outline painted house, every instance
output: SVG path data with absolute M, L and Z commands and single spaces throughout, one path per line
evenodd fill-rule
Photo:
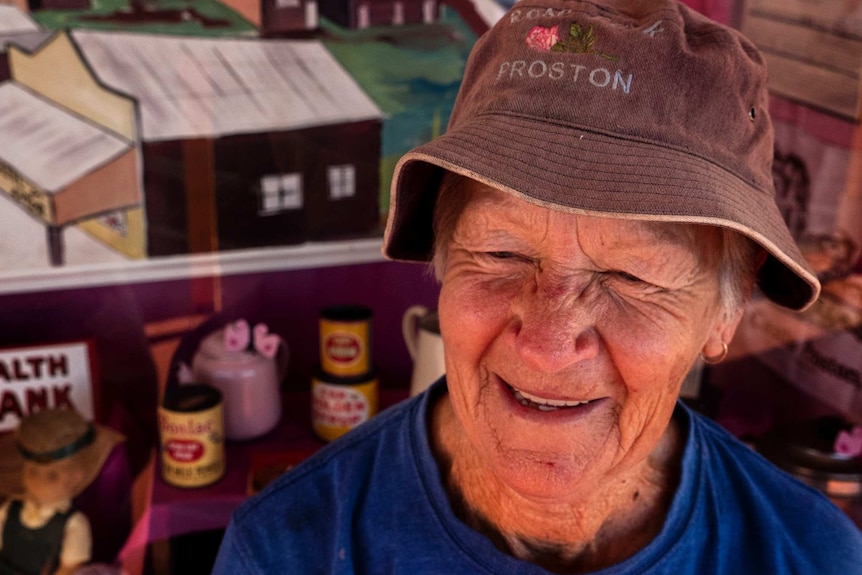
M 319 24 L 318 0 L 222 0 L 222 2 L 236 11 L 247 20 L 258 28 L 260 35 L 265 37 L 288 35 L 317 29 Z
M 17 203 L 45 224 L 52 264 L 58 265 L 63 262 L 62 228 L 67 225 L 105 213 L 137 205 L 140 199 L 134 186 L 114 186 L 115 182 L 133 181 L 136 168 L 134 146 L 132 142 L 98 125 L 64 111 L 11 81 L 0 84 L 0 173 L 0 187 Z
M 38 25 L 26 12 L 26 4 L 22 6 L 9 3 L 0 3 L 0 35 L 16 34 L 23 33 L 36 32 L 40 30 Z
M 26 13 L 26 1 L 22 6 L 8 3 L 0 3 L 0 82 L 10 79 L 10 74 L 7 53 L 8 44 L 24 45 L 32 48 L 51 36 L 52 32 L 42 31 L 36 22 Z
M 7 45 L 11 79 L 0 86 L 0 190 L 10 202 L 45 226 L 50 264 L 64 264 L 63 229 L 69 226 L 88 228 L 132 257 L 141 255 L 143 240 L 140 223 L 141 199 L 139 152 L 136 134 L 134 101 L 98 84 L 77 56 L 66 35 L 58 34 L 38 46 L 39 61 L 49 65 L 52 72 L 49 76 L 33 64 L 36 58 L 15 43 Z M 116 223 L 117 214 L 123 214 L 123 227 Z
M 142 201 L 139 209 L 145 224 L 145 255 L 157 256 L 270 246 L 375 233 L 379 225 L 379 172 L 382 113 L 319 41 L 308 40 L 212 39 L 77 30 L 59 36 L 28 57 L 27 65 L 12 71 L 17 82 L 22 75 L 39 77 L 37 93 L 55 101 L 87 95 L 64 85 L 58 64 L 76 56 L 98 85 L 135 102 L 135 142 L 141 156 Z
M 439 0 L 320 0 L 320 11 L 322 15 L 346 28 L 357 29 L 362 29 L 374 26 L 381 26 L 429 23 L 437 21 L 439 17 Z

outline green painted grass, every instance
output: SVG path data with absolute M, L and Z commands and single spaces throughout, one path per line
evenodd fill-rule
M 89 16 L 108 15 L 117 12 L 129 11 L 129 2 L 125 0 L 92 0 L 92 8 L 88 10 L 45 10 L 33 12 L 32 17 L 42 26 L 49 29 L 86 28 L 91 29 L 128 31 L 146 33 L 200 36 L 231 36 L 256 34 L 255 28 L 237 13 L 217 0 L 162 0 L 146 3 L 147 7 L 154 10 L 193 10 L 207 18 L 224 21 L 225 25 L 209 27 L 203 25 L 200 21 L 193 18 L 175 23 L 144 22 L 131 24 L 88 20 Z
M 443 6 L 440 21 L 432 24 L 377 27 L 361 30 L 347 30 L 323 18 L 317 36 L 384 113 L 381 159 L 380 207 L 383 214 L 388 210 L 390 185 L 393 168 L 399 157 L 408 150 L 433 138 L 445 130 L 469 52 L 477 36 L 452 8 Z M 129 10 L 128 0 L 93 0 L 92 9 L 85 11 L 40 11 L 32 14 L 39 24 L 50 29 L 79 28 L 130 31 L 145 33 L 199 36 L 232 36 L 256 34 L 255 28 L 227 6 L 215 0 L 162 0 L 148 2 L 147 6 L 154 10 L 193 10 L 205 17 L 224 21 L 228 25 L 208 28 L 195 18 L 176 23 L 148 23 L 120 24 L 113 22 L 87 20 L 87 15 L 105 15 Z

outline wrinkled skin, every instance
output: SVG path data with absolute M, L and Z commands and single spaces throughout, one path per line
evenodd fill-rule
M 647 543 L 659 529 L 675 486 L 681 441 L 671 419 L 681 382 L 701 351 L 714 356 L 732 337 L 742 312 L 729 315 L 720 306 L 718 268 L 721 236 L 714 228 L 591 217 L 548 209 L 472 181 L 467 186 L 473 196 L 459 218 L 447 250 L 438 310 L 445 347 L 449 394 L 437 405 L 432 422 L 434 442 L 451 491 L 464 504 L 466 521 L 500 539 L 506 552 L 556 568 L 597 567 L 625 558 Z M 527 541 L 554 552 L 544 559 L 522 545 Z

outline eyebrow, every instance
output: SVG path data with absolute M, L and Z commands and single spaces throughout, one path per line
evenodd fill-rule
M 697 245 L 696 237 L 698 228 L 695 224 L 644 220 L 636 220 L 640 228 L 647 232 L 653 239 L 683 247 L 693 247 Z
M 594 217 L 631 222 L 638 228 L 646 232 L 652 239 L 683 248 L 692 248 L 697 246 L 697 236 L 698 228 L 709 227 L 691 223 L 662 221 L 617 217 L 589 214 L 583 214 L 589 217 Z M 469 205 L 500 205 L 500 195 L 507 198 L 512 197 L 505 192 L 473 181 L 474 186 L 469 187 L 470 198 L 464 203 L 464 209 Z M 555 209 L 546 206 L 550 211 Z M 522 199 L 529 202 L 527 198 Z

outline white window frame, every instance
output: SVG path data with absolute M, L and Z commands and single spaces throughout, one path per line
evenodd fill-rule
M 436 12 L 437 4 L 437 0 L 423 0 L 422 5 L 423 19 L 423 23 L 431 23 L 437 21 Z
M 281 174 L 270 174 L 261 176 L 258 215 L 263 216 L 274 215 L 285 211 L 302 209 L 304 201 L 303 178 L 300 172 Z
M 357 29 L 365 29 L 370 27 L 370 6 L 366 3 L 361 3 L 357 8 Z
M 305 26 L 309 29 L 314 29 L 318 27 L 319 23 L 319 19 L 318 4 L 316 0 L 308 0 L 305 5 Z
M 334 201 L 356 197 L 356 172 L 354 164 L 340 164 L 327 167 L 327 177 L 329 193 L 329 199 Z

